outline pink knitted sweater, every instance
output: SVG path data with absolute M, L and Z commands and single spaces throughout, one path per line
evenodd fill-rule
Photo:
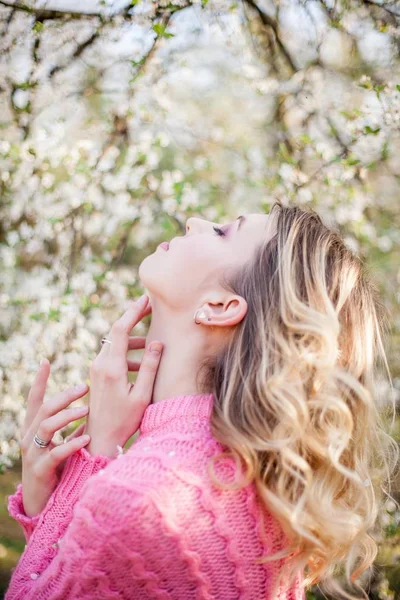
M 211 456 L 224 448 L 214 439 L 210 431 L 209 420 L 213 402 L 212 393 L 168 398 L 148 406 L 141 421 L 139 436 L 126 452 L 114 458 L 91 454 L 83 447 L 67 460 L 61 479 L 43 511 L 31 519 L 24 513 L 21 482 L 8 500 L 9 514 L 20 522 L 28 542 L 14 570 L 5 596 L 5 600 L 87 600 L 102 599 L 149 600 L 304 600 L 305 596 L 302 586 L 303 574 L 299 574 L 291 588 L 280 592 L 272 599 L 271 586 L 283 559 L 264 565 L 254 564 L 255 557 L 279 550 L 287 541 L 278 523 L 260 504 L 253 484 L 234 491 L 216 489 L 205 468 Z M 226 457 L 216 462 L 215 472 L 225 481 L 232 481 L 235 469 L 234 460 Z M 261 526 L 263 517 L 265 531 Z

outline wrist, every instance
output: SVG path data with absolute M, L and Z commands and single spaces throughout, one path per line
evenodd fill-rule
M 100 455 L 105 456 L 111 458 L 116 458 L 122 451 L 123 445 L 118 442 L 109 442 L 105 443 L 101 441 L 91 441 L 84 447 L 92 456 Z

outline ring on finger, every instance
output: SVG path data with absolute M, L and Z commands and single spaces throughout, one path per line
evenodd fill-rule
M 44 448 L 50 445 L 51 440 L 47 441 L 47 442 L 39 437 L 37 434 L 35 434 L 34 439 L 34 444 L 39 448 Z
M 101 341 L 102 346 L 104 343 L 108 343 L 111 344 L 111 342 L 108 338 L 104 337 L 103 337 Z

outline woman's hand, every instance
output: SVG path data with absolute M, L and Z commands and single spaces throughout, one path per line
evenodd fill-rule
M 154 383 L 161 356 L 162 343 L 153 341 L 150 346 L 159 346 L 160 353 L 152 352 L 148 346 L 141 362 L 127 360 L 127 352 L 131 349 L 145 348 L 146 337 L 129 337 L 130 331 L 143 317 L 151 312 L 148 296 L 144 295 L 139 301 L 133 302 L 125 313 L 113 324 L 109 337 L 111 343 L 104 343 L 99 353 L 92 363 L 90 371 L 90 413 L 86 425 L 86 432 L 90 434 L 91 440 L 86 449 L 93 455 L 99 454 L 115 457 L 118 451 L 117 446 L 123 447 L 127 441 L 138 429 L 145 410 L 151 401 Z M 128 380 L 128 370 L 139 372 L 135 384 Z
M 23 503 L 26 515 L 32 517 L 38 514 L 43 510 L 56 486 L 67 458 L 87 444 L 90 438 L 82 434 L 85 423 L 81 425 L 69 436 L 65 438 L 64 443 L 56 444 L 52 441 L 46 448 L 38 448 L 33 441 L 35 434 L 40 438 L 46 441 L 51 440 L 56 432 L 73 421 L 81 418 L 88 414 L 89 406 L 75 407 L 68 407 L 72 402 L 86 394 L 89 387 L 85 384 L 65 390 L 44 401 L 44 397 L 50 370 L 50 362 L 45 358 L 41 364 L 28 394 L 26 415 L 22 429 L 21 451 L 22 459 L 22 479 Z

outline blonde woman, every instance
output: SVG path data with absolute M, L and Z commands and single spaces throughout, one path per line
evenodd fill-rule
M 383 421 L 374 396 L 375 358 L 385 356 L 382 339 L 385 312 L 360 260 L 345 245 L 339 234 L 325 226 L 316 212 L 274 203 L 269 214 L 247 214 L 223 227 L 199 218 L 188 218 L 186 235 L 163 244 L 140 264 L 139 275 L 148 292 L 143 304 L 135 303 L 113 326 L 91 368 L 90 399 L 85 431 L 90 441 L 83 440 L 81 428 L 64 444 L 57 446 L 50 440 L 55 432 L 75 418 L 68 405 L 86 391 L 67 390 L 43 403 L 50 364 L 45 360 L 31 390 L 22 440 L 23 480 L 9 500 L 9 512 L 23 527 L 28 542 L 10 581 L 5 599 L 37 599 L 304 600 L 306 587 L 319 581 L 334 598 L 367 598 L 357 579 L 373 564 L 378 548 L 371 534 L 383 499 L 383 482 L 390 479 L 390 468 L 399 458 L 394 440 L 383 431 Z M 146 338 L 130 336 L 131 329 L 150 311 L 153 318 Z M 142 362 L 127 361 L 127 350 L 146 347 Z M 340 569 L 356 590 L 347 590 L 336 576 Z M 130 436 L 140 433 L 125 454 L 120 452 Z M 127 371 L 139 371 L 135 385 L 128 382 Z M 149 352 L 152 344 L 162 347 L 162 355 Z

